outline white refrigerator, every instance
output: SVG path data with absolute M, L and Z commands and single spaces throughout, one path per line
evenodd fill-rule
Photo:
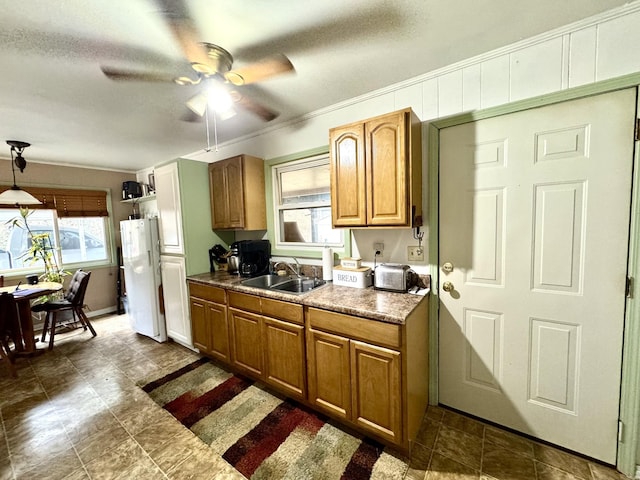
M 126 311 L 133 329 L 137 332 L 160 342 L 165 342 L 167 338 L 166 324 L 161 303 L 161 284 L 160 253 L 158 229 L 158 221 L 154 218 L 146 219 L 126 220 L 120 222 L 122 246 L 122 260 L 125 279 L 126 297 Z

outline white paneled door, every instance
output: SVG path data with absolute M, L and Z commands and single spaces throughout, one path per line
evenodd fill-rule
M 444 128 L 440 132 L 440 234 L 439 401 L 443 404 L 615 465 L 621 365 L 636 101 L 634 88 Z

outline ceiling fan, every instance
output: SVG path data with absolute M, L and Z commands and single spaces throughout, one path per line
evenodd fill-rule
M 199 42 L 197 32 L 182 0 L 156 0 L 163 10 L 166 21 L 185 57 L 190 63 L 195 75 L 174 77 L 160 74 L 120 69 L 101 65 L 101 70 L 108 78 L 118 81 L 136 80 L 145 81 L 172 81 L 179 85 L 203 85 L 201 91 L 186 102 L 187 107 L 200 118 L 206 113 L 208 104 L 216 99 L 211 99 L 212 95 L 217 95 L 217 105 L 212 105 L 222 117 L 234 115 L 230 104 L 236 105 L 255 114 L 265 121 L 270 121 L 277 117 L 277 113 L 267 108 L 256 101 L 240 93 L 236 87 L 259 82 L 272 77 L 294 71 L 293 65 L 285 55 L 277 54 L 240 68 L 233 69 L 233 57 L 227 50 L 215 44 Z M 222 105 L 225 101 L 230 105 Z

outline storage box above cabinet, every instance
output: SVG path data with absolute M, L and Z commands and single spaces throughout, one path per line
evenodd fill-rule
M 409 227 L 422 225 L 422 166 L 420 121 L 410 108 L 332 129 L 330 135 L 332 222 L 334 227 Z
M 212 229 L 237 230 L 267 230 L 266 215 L 264 173 L 264 163 L 262 159 L 246 155 L 242 155 L 209 164 L 209 175 Z

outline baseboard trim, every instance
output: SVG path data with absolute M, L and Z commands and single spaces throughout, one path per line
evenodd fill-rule
M 90 318 L 101 316 L 109 314 L 114 314 L 118 311 L 116 305 L 114 305 L 102 309 L 96 310 L 86 310 L 85 308 L 85 314 Z

